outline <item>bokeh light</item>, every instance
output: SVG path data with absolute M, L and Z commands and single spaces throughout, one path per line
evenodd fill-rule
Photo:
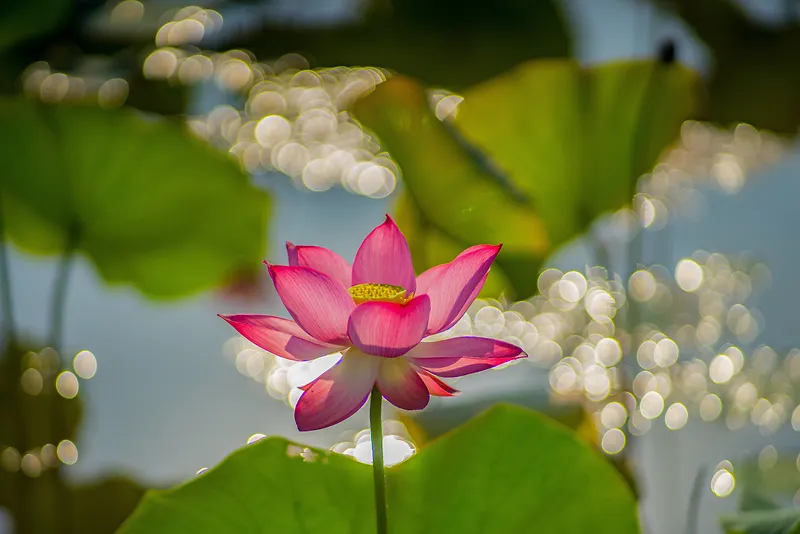
M 64 464 L 69 465 L 74 465 L 78 460 L 78 449 L 72 441 L 68 440 L 62 440 L 58 445 L 56 451 L 58 459 Z
M 79 383 L 75 374 L 70 371 L 64 371 L 59 374 L 56 380 L 56 390 L 61 396 L 67 399 L 71 399 L 77 396 L 79 388 Z
M 723 498 L 729 496 L 733 491 L 736 485 L 735 478 L 732 472 L 725 468 L 721 468 L 714 472 L 711 482 L 711 491 L 718 497 Z
M 90 379 L 94 377 L 97 371 L 97 361 L 93 353 L 87 350 L 84 350 L 77 353 L 73 360 L 73 367 L 77 376 L 83 379 Z
M 416 448 L 411 440 L 405 427 L 401 422 L 393 420 L 384 420 L 382 426 L 383 436 L 384 465 L 389 466 L 395 465 L 404 461 L 416 453 Z M 372 464 L 371 434 L 367 428 L 356 433 L 352 440 L 340 442 L 331 447 L 332 451 L 353 457 L 361 463 Z

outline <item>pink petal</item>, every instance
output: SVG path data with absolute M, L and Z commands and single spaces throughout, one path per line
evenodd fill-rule
M 376 301 L 366 302 L 356 307 L 350 316 L 347 330 L 352 343 L 365 353 L 390 358 L 403 355 L 420 342 L 426 330 L 430 307 L 430 299 L 424 295 L 414 298 L 406 304 Z
M 297 246 L 287 241 L 286 245 L 290 266 L 308 267 L 326 274 L 339 282 L 346 288 L 351 287 L 352 269 L 349 263 L 338 254 L 324 247 L 312 246 Z
M 385 222 L 376 228 L 365 238 L 356 254 L 353 265 L 352 276 L 353 285 L 365 283 L 376 283 L 393 285 L 402 287 L 410 294 L 416 291 L 415 275 L 408 244 L 404 236 L 388 214 Z
M 340 347 L 319 342 L 310 336 L 294 322 L 283 318 L 265 315 L 219 315 L 247 339 L 263 349 L 283 358 L 296 361 L 305 361 L 314 359 L 338 351 Z
M 382 395 L 391 403 L 399 408 L 407 410 L 421 410 L 428 404 L 430 395 L 427 387 L 412 365 L 406 360 L 402 358 L 383 359 L 378 372 L 377 385 Z
M 429 391 L 430 395 L 435 396 L 453 396 L 461 393 L 433 375 L 421 369 L 420 368 L 417 372 Z
M 447 263 L 445 264 L 441 264 L 430 268 L 417 277 L 416 282 L 416 294 L 427 294 L 429 291 L 438 280 L 442 273 L 451 265 Z
M 299 431 L 308 431 L 322 429 L 341 422 L 356 413 L 366 401 L 375 383 L 378 369 L 381 360 L 352 349 L 350 349 L 337 364 L 304 388 L 304 392 L 300 397 L 295 408 L 295 420 Z
M 486 338 L 467 336 L 432 342 L 421 343 L 404 356 L 423 369 L 435 375 L 442 377 L 455 377 L 470 374 L 484 370 L 527 356 L 518 346 L 498 340 Z
M 420 276 L 422 280 L 420 285 L 425 288 L 424 293 L 429 295 L 431 299 L 431 314 L 427 334 L 434 334 L 452 327 L 463 315 L 479 293 L 485 281 L 491 266 L 501 247 L 502 246 L 478 245 L 464 251 L 444 268 L 437 266 Z
M 475 287 L 472 292 L 463 303 L 460 309 L 453 315 L 453 319 L 440 330 L 438 331 L 444 331 L 454 326 L 463 316 L 467 311 L 471 304 L 473 303 L 480 293 L 488 277 L 488 271 Z M 434 332 L 431 332 L 432 335 Z
M 350 345 L 346 333 L 348 319 L 355 306 L 353 299 L 342 285 L 327 275 L 316 270 L 306 267 L 277 266 L 269 265 L 269 271 L 278 294 L 290 314 L 301 328 L 317 340 L 338 345 Z
M 475 287 L 472 292 L 463 302 L 460 309 L 456 313 L 452 314 L 452 319 L 442 327 L 435 328 L 430 327 L 427 333 L 431 335 L 448 329 L 455 325 L 467 311 L 469 307 L 478 296 L 488 276 L 488 271 Z M 434 285 L 438 283 L 439 278 L 451 264 L 443 264 L 431 268 L 420 275 L 417 279 L 417 290 L 418 294 L 427 294 Z

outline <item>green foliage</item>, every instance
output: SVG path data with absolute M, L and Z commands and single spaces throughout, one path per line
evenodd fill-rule
M 435 117 L 429 109 L 423 87 L 408 78 L 395 77 L 380 85 L 372 95 L 360 101 L 354 109 L 358 119 L 377 132 L 384 144 L 401 166 L 408 196 L 399 202 L 398 221 L 409 239 L 418 271 L 450 260 L 467 245 L 479 243 L 503 243 L 504 247 L 498 262 L 502 271 L 515 258 L 542 258 L 548 249 L 545 232 L 540 219 L 530 203 L 518 198 L 486 169 L 477 163 L 464 148 Z
M 115 530 L 132 511 L 144 493 L 144 488 L 126 478 L 114 477 L 86 485 L 71 485 L 63 478 L 64 465 L 43 465 L 40 475 L 33 477 L 18 469 L 19 460 L 8 460 L 5 456 L 0 471 L 0 507 L 6 508 L 13 518 L 20 534 L 49 534 L 55 532 L 67 534 L 106 534 Z M 58 354 L 50 348 L 37 352 L 27 347 L 13 345 L 7 347 L 0 358 L 0 451 L 12 446 L 21 456 L 31 452 L 45 464 L 43 447 L 49 444 L 51 461 L 55 452 L 53 448 L 64 439 L 75 440 L 82 413 L 81 395 L 68 400 L 58 394 L 55 387 L 55 380 L 61 370 Z M 22 386 L 22 376 L 26 371 L 37 376 L 39 387 L 28 386 L 27 392 Z
M 638 532 L 635 500 L 622 478 L 609 463 L 568 429 L 526 409 L 500 405 L 430 444 L 409 460 L 388 470 L 389 526 L 393 534 L 432 532 L 515 534 L 523 532 L 546 532 L 550 534 L 625 534 Z M 308 532 L 345 533 L 374 533 L 374 515 L 370 467 L 328 451 L 305 449 L 280 438 L 269 438 L 236 452 L 214 469 L 173 490 L 149 493 L 119 534 L 276 532 L 287 534 Z
M 55 28 L 62 20 L 68 11 L 71 4 L 71 0 L 28 0 L 22 1 L 7 2 L 2 8 L 2 17 L 0 17 L 0 54 L 12 46 L 29 38 L 43 34 Z
M 140 68 L 130 73 L 126 78 L 129 84 L 130 92 L 125 104 L 126 106 L 150 113 L 155 113 L 167 116 L 183 117 L 188 112 L 190 95 L 190 89 L 186 86 L 173 83 L 163 80 L 146 79 Z
M 229 44 L 233 47 L 244 47 L 264 59 L 290 52 L 300 52 L 309 57 L 315 66 L 370 65 L 391 69 L 421 80 L 428 85 L 458 90 L 501 73 L 526 60 L 543 57 L 565 57 L 570 54 L 571 44 L 558 2 L 551 0 L 495 0 L 488 9 L 484 4 L 450 0 L 374 0 L 362 19 L 355 23 L 332 28 L 323 26 L 290 27 L 284 24 L 267 24 L 255 32 L 244 32 Z
M 794 495 L 799 481 L 795 455 L 780 455 L 775 465 L 765 469 L 760 466 L 757 458 L 753 457 L 744 460 L 736 465 L 737 483 L 740 493 L 739 513 L 721 518 L 727 534 L 800 534 L 800 510 L 781 508 L 775 498 L 781 495 L 788 496 Z
M 747 457 L 736 464 L 736 481 L 737 487 L 740 491 L 740 511 L 775 509 L 780 508 L 775 499 L 780 496 L 791 498 L 800 486 L 800 472 L 797 468 L 797 455 L 791 454 L 779 453 L 774 465 L 766 467 L 760 465 L 757 456 Z
M 554 246 L 564 242 L 583 230 L 601 213 L 617 209 L 630 202 L 637 178 L 649 170 L 666 145 L 674 140 L 682 123 L 692 111 L 694 75 L 677 65 L 667 66 L 654 62 L 612 63 L 588 69 L 567 61 L 544 61 L 524 65 L 498 78 L 475 87 L 464 93 L 465 100 L 459 109 L 457 123 L 467 139 L 488 152 L 507 172 L 512 183 L 533 200 Z
M 800 512 L 796 509 L 783 509 L 779 510 L 745 511 L 734 516 L 723 518 L 723 525 L 727 534 L 800 534 Z
M 267 194 L 256 189 L 231 160 L 190 136 L 180 125 L 164 120 L 154 120 L 129 111 L 107 111 L 91 108 L 53 107 L 17 99 L 0 100 L 0 119 L 7 133 L 0 147 L 0 157 L 5 165 L 0 180 L 3 196 L 3 213 L 8 234 L 21 248 L 35 253 L 56 254 L 71 245 L 89 256 L 106 282 L 131 284 L 150 297 L 178 297 L 216 285 L 245 266 L 254 264 L 262 257 L 269 204 Z
M 325 451 L 311 451 L 315 461 L 305 462 L 301 454 L 304 449 L 281 438 L 271 438 L 234 453 L 219 466 L 178 488 L 164 492 L 150 491 L 118 534 L 190 533 L 197 534 L 213 533 L 272 532 L 279 533 L 324 532 L 332 534 L 370 532 L 374 514 L 371 505 L 371 472 L 350 459 Z
M 430 445 L 415 458 L 395 470 L 389 481 L 390 494 L 395 496 L 395 509 L 410 511 L 398 515 L 396 526 L 398 532 L 512 533 L 527 532 L 568 533 L 627 533 L 638 532 L 634 498 L 622 478 L 609 463 L 573 433 L 536 413 L 520 408 L 500 405 Z M 601 516 L 605 519 L 600 524 L 596 519 Z
M 135 508 L 145 493 L 145 488 L 126 478 L 118 476 L 112 476 L 92 483 L 84 484 L 70 487 L 74 509 L 73 519 L 74 523 L 73 532 L 81 534 L 107 534 L 116 531 Z
M 449 260 L 466 245 L 503 242 L 504 248 L 496 262 L 509 290 L 520 299 L 535 293 L 536 274 L 542 261 L 557 246 L 578 235 L 600 214 L 623 207 L 631 200 L 637 178 L 652 167 L 661 151 L 677 136 L 680 125 L 692 112 L 696 85 L 696 75 L 682 67 L 651 62 L 627 62 L 584 68 L 571 61 L 552 60 L 526 63 L 505 74 L 466 90 L 458 112 L 455 132 L 436 119 L 427 104 L 423 87 L 404 77 L 392 78 L 356 104 L 354 111 L 359 120 L 374 131 L 401 166 L 406 190 L 398 205 L 398 219 L 420 261 L 419 270 Z M 484 155 L 484 151 L 504 173 L 493 172 Z
M 796 4 L 784 1 L 787 10 L 785 24 L 763 24 L 749 17 L 741 6 L 731 0 L 669 0 L 664 6 L 676 11 L 712 52 L 714 63 L 708 84 L 707 94 L 698 117 L 727 126 L 740 121 L 781 133 L 796 135 L 800 121 L 800 68 L 800 24 L 797 20 Z
M 46 349 L 39 352 L 18 347 L 8 347 L 0 360 L 0 404 L 3 408 L 0 412 L 0 443 L 24 451 L 50 443 L 56 444 L 63 439 L 74 440 L 82 417 L 82 408 L 80 398 L 67 399 L 57 394 L 55 387 L 55 379 L 60 370 L 60 362 L 58 354 L 53 349 Z M 34 395 L 25 393 L 21 385 L 20 376 L 29 369 L 36 378 L 33 382 L 41 381 L 40 392 Z

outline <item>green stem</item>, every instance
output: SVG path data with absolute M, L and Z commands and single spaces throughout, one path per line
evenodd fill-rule
M 54 285 L 50 311 L 50 328 L 49 343 L 52 348 L 58 351 L 62 342 L 66 299 L 69 282 L 69 278 L 73 262 L 74 254 L 77 243 L 77 232 L 71 232 L 64 250 L 61 256 L 57 270 Z
M 384 469 L 383 440 L 381 413 L 382 396 L 376 385 L 371 393 L 370 406 L 370 432 L 372 448 L 373 466 L 373 475 L 375 499 L 377 530 L 378 534 L 388 534 L 387 519 L 386 488 Z
M 698 469 L 691 491 L 689 499 L 689 506 L 687 514 L 686 534 L 696 534 L 698 526 L 699 511 L 703 492 L 703 486 L 706 479 L 707 470 L 704 465 Z
M 3 364 L 9 366 L 3 368 L 1 372 L 17 379 L 21 371 L 20 366 L 20 360 L 25 352 L 16 346 L 16 326 L 13 310 L 13 299 L 10 280 L 10 266 L 8 256 L 8 246 L 2 207 L 3 200 L 0 191 L 0 317 L 2 321 L 4 350 L 9 353 L 1 353 L 4 359 Z M 25 534 L 33 531 L 34 504 L 31 494 L 31 480 L 21 473 L 16 473 L 14 477 L 14 489 L 17 506 L 17 512 L 15 516 L 17 531 L 21 534 Z M 26 416 L 21 410 L 14 414 L 13 420 L 16 426 L 17 440 L 10 443 L 16 447 L 23 455 L 27 449 L 27 437 Z
M 2 197 L 0 197 L 0 241 L 0 273 L 0 303 L 4 332 L 4 340 L 8 347 L 15 345 L 16 326 L 13 314 L 13 299 L 11 290 L 10 275 L 10 267 L 8 259 L 8 254 L 2 210 Z
M 66 243 L 57 268 L 53 289 L 50 312 L 50 326 L 49 343 L 51 347 L 57 351 L 61 351 L 65 319 L 66 302 L 71 272 L 79 239 L 79 232 L 74 229 L 69 232 Z M 74 530 L 73 502 L 70 489 L 60 472 L 56 483 L 57 517 L 65 534 L 71 534 Z M 58 399 L 54 405 L 55 428 L 57 433 L 66 436 L 67 430 L 64 400 Z

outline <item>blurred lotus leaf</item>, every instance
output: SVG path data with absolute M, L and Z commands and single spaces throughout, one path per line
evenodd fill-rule
M 781 509 L 775 510 L 745 511 L 733 516 L 722 518 L 723 525 L 727 534 L 800 534 L 800 512 L 796 509 Z
M 634 497 L 617 471 L 580 438 L 559 424 L 523 408 L 501 405 L 488 411 L 430 444 L 409 460 L 387 471 L 390 531 L 395 534 L 433 532 L 516 534 L 523 532 L 546 532 L 550 534 L 631 534 L 639 532 Z M 374 532 L 371 468 L 332 452 L 305 448 L 280 438 L 269 438 L 238 451 L 207 473 L 175 489 L 163 492 L 150 492 L 119 534 L 280 532 L 286 534 L 312 532 L 352 534 Z
M 694 0 L 661 0 L 665 7 L 675 10 L 713 53 L 714 60 L 706 97 L 698 118 L 719 123 L 725 126 L 740 122 L 786 134 L 796 135 L 800 124 L 800 59 L 800 23 L 797 19 L 797 6 L 793 1 L 784 2 L 787 11 L 784 24 L 761 23 L 748 17 L 741 5 L 731 0 L 705 0 L 701 2 Z
M 56 379 L 63 370 L 58 354 L 50 348 L 37 351 L 17 344 L 6 348 L 0 360 L 0 507 L 7 509 L 14 519 L 16 531 L 20 534 L 78 533 L 85 534 L 106 534 L 115 530 L 135 507 L 145 490 L 136 483 L 121 477 L 111 478 L 87 485 L 70 485 L 63 476 L 64 466 L 59 459 L 59 455 L 69 456 L 70 452 L 61 452 L 58 447 L 65 440 L 75 440 L 82 413 L 81 395 L 66 399 L 55 390 Z
M 45 33 L 56 27 L 62 20 L 69 10 L 72 0 L 25 0 L 5 3 L 2 8 L 2 17 L 0 17 L 0 54 L 19 42 Z
M 800 534 L 800 510 L 793 508 L 782 508 L 778 501 L 787 501 L 796 493 L 800 478 L 796 465 L 797 457 L 793 454 L 778 455 L 775 464 L 768 467 L 761 466 L 757 456 L 751 456 L 736 464 L 736 485 L 740 495 L 739 513 L 722 518 L 722 522 L 728 534 Z
M 118 476 L 113 476 L 88 484 L 83 484 L 72 487 L 75 510 L 74 516 L 75 524 L 72 532 L 84 534 L 104 534 L 115 532 L 136 507 L 147 490 L 130 479 Z
M 780 507 L 775 502 L 774 497 L 781 496 L 792 498 L 800 486 L 800 472 L 797 468 L 797 455 L 790 453 L 778 453 L 775 464 L 768 468 L 763 468 L 759 463 L 758 456 L 747 457 L 736 464 L 736 486 L 741 489 L 740 501 L 740 509 L 745 511 L 756 510 L 775 509 Z
M 270 203 L 266 193 L 255 188 L 233 161 L 193 137 L 179 124 L 129 111 L 107 111 L 91 108 L 53 107 L 22 100 L 7 99 L 0 101 L 0 120 L 9 133 L 0 147 L 4 168 L 1 178 L 7 233 L 22 249 L 36 253 L 56 254 L 71 246 L 87 254 L 107 283 L 130 283 L 150 297 L 177 297 L 221 284 L 234 273 L 260 260 L 266 244 L 265 232 Z
M 550 249 L 542 221 L 529 201 L 521 198 L 510 188 L 479 163 L 430 111 L 423 88 L 409 78 L 395 77 L 381 84 L 373 94 L 357 103 L 355 111 L 358 119 L 377 132 L 381 140 L 401 166 L 406 189 L 398 202 L 397 213 L 398 222 L 411 244 L 416 270 L 421 271 L 431 266 L 449 261 L 468 245 L 480 243 L 503 243 L 503 249 L 497 261 L 499 268 L 493 269 L 486 291 L 494 289 L 494 295 L 509 285 L 516 288 L 517 280 L 509 276 L 516 264 L 529 262 L 528 268 L 534 269 Z
M 532 58 L 569 56 L 571 47 L 560 4 L 552 0 L 495 0 L 489 10 L 485 4 L 450 0 L 373 0 L 361 16 L 340 25 L 267 23 L 256 31 L 243 31 L 226 46 L 247 48 L 262 58 L 276 57 L 289 52 L 299 52 L 309 56 L 316 66 L 371 65 L 391 69 L 424 81 L 427 85 L 440 86 L 458 90 L 501 73 L 521 62 Z
M 156 113 L 168 116 L 182 116 L 187 113 L 188 103 L 190 96 L 187 86 L 175 84 L 164 80 L 147 79 L 139 68 L 131 72 L 126 79 L 129 85 L 129 96 L 125 102 L 126 106 L 151 113 Z
M 677 137 L 681 123 L 693 112 L 697 79 L 694 73 L 679 66 L 647 61 L 616 63 L 586 69 L 571 61 L 549 60 L 526 63 L 505 74 L 465 90 L 454 126 L 439 121 L 430 109 L 422 86 L 404 77 L 393 77 L 356 104 L 354 111 L 359 120 L 374 131 L 401 166 L 406 189 L 398 205 L 398 219 L 421 260 L 417 268 L 422 269 L 453 258 L 454 252 L 477 243 L 504 243 L 504 248 L 496 262 L 515 298 L 523 298 L 535 293 L 537 272 L 543 259 L 557 246 L 579 235 L 599 215 L 630 203 L 638 177 L 651 168 L 662 150 Z

